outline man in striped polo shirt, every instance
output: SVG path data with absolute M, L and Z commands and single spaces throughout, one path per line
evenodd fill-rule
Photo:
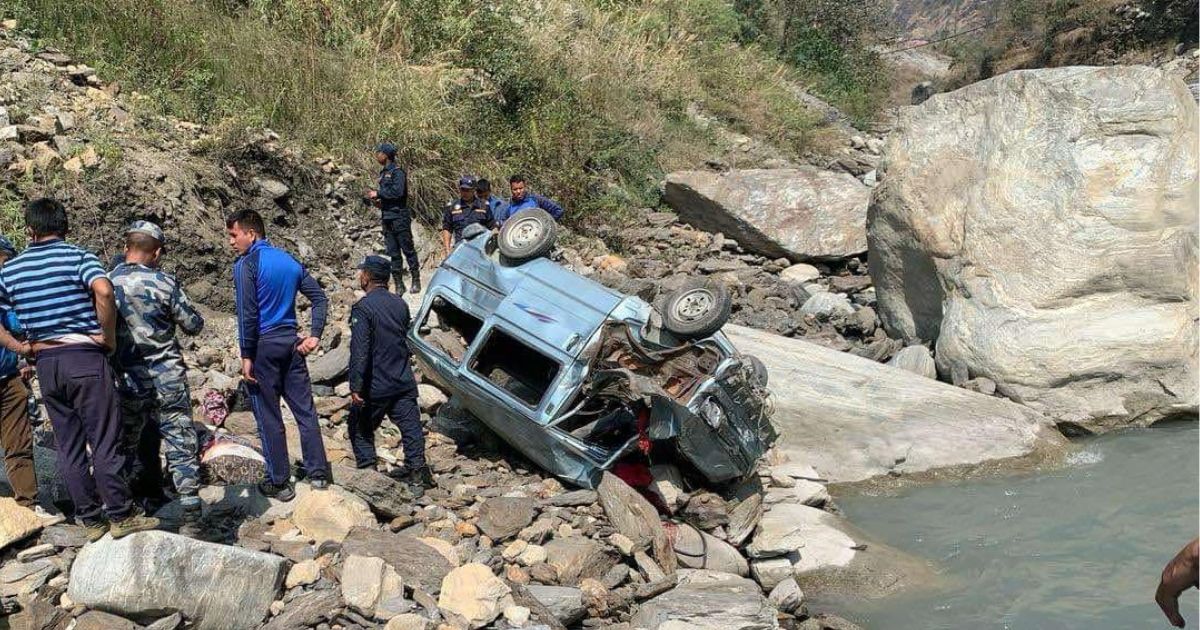
M 280 405 L 281 398 L 286 401 L 298 424 L 305 473 L 314 489 L 323 490 L 329 486 L 329 468 L 313 399 L 311 384 L 305 357 L 316 349 L 326 322 L 328 301 L 321 287 L 302 265 L 286 252 L 271 245 L 265 238 L 265 226 L 261 216 L 253 210 L 242 210 L 232 214 L 225 220 L 229 242 L 239 256 L 234 266 L 235 297 L 243 378 L 247 384 L 266 462 L 267 479 L 259 487 L 264 495 L 288 502 L 296 495 L 290 484 L 290 463 Z M 308 334 L 299 334 L 295 303 L 298 291 L 312 302 L 311 326 Z
M 105 355 L 114 348 L 117 316 L 113 287 L 96 255 L 63 240 L 68 230 L 67 212 L 59 202 L 44 198 L 29 202 L 25 208 L 26 231 L 31 241 L 27 249 L 0 269 L 0 307 L 14 310 L 25 329 L 26 342 L 18 342 L 5 330 L 0 332 L 0 344 L 13 351 L 36 357 L 36 368 L 55 436 L 59 470 L 74 504 L 77 518 L 85 525 L 89 539 L 95 541 L 110 531 L 114 538 L 157 527 L 158 519 L 141 515 L 133 506 L 124 474 L 125 457 L 119 448 L 122 428 L 114 377 Z M 104 522 L 105 511 L 110 524 Z

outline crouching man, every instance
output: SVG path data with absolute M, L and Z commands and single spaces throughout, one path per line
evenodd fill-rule
M 205 322 L 173 276 L 157 269 L 165 241 L 162 230 L 152 222 L 136 221 L 127 231 L 124 261 L 110 273 L 120 317 L 118 324 L 116 363 L 121 374 L 119 385 L 130 490 L 148 514 L 152 513 L 168 500 L 163 491 L 163 477 L 160 459 L 161 445 L 165 444 L 166 461 L 183 509 L 183 522 L 179 532 L 191 536 L 197 535 L 201 511 L 197 433 L 192 421 L 190 395 L 185 364 L 176 335 L 177 328 L 190 335 L 199 334 Z
M 385 414 L 400 429 L 405 460 L 404 467 L 392 473 L 400 481 L 429 488 L 433 486 L 432 475 L 425 461 L 425 445 L 420 418 L 416 383 L 411 367 L 411 354 L 405 338 L 410 324 L 409 309 L 402 298 L 388 290 L 390 263 L 381 256 L 369 256 L 359 265 L 358 282 L 367 295 L 353 305 L 351 312 L 351 355 L 349 363 L 349 380 L 352 404 L 349 420 L 349 435 L 357 467 L 374 468 L 377 464 L 374 435 Z

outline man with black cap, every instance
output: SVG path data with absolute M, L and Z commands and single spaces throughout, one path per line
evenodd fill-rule
M 476 195 L 476 179 L 472 176 L 467 175 L 459 178 L 459 199 L 449 203 L 443 208 L 442 238 L 445 254 L 449 255 L 452 245 L 451 237 L 453 234 L 453 244 L 457 244 L 462 238 L 463 229 L 470 224 L 478 223 L 489 229 L 495 228 L 495 221 L 490 208 L 480 202 Z
M 383 143 L 377 148 L 375 158 L 381 166 L 378 189 L 368 191 L 365 196 L 381 208 L 382 230 L 386 252 L 391 259 L 390 268 L 398 294 L 404 291 L 404 261 L 407 260 L 412 280 L 411 293 L 418 294 L 421 288 L 420 275 L 420 265 L 412 234 L 412 216 L 408 204 L 407 173 L 395 163 L 397 149 L 392 143 Z
M 165 447 L 167 465 L 183 509 L 182 533 L 195 536 L 200 516 L 198 438 L 191 416 L 191 403 L 186 364 L 176 334 L 177 328 L 190 335 L 198 334 L 204 326 L 203 317 L 190 301 L 175 277 L 158 268 L 166 240 L 160 227 L 148 221 L 134 221 L 127 231 L 123 262 L 110 272 L 120 316 L 117 329 L 117 348 L 114 364 L 118 371 L 124 436 L 123 451 L 126 455 L 130 490 L 149 514 L 168 501 L 164 494 L 160 452 Z
M 366 295 L 352 306 L 349 375 L 352 405 L 349 420 L 349 436 L 357 467 L 374 468 L 377 463 L 373 436 L 386 414 L 400 430 L 404 455 L 404 466 L 390 474 L 402 481 L 427 488 L 433 486 L 432 475 L 425 461 L 425 447 L 417 398 L 417 386 L 411 367 L 411 353 L 405 340 L 410 323 L 410 313 L 404 299 L 388 290 L 389 262 L 380 256 L 368 256 L 358 267 L 358 283 Z

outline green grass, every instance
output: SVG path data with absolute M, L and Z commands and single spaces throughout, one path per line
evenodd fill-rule
M 627 215 L 630 209 L 658 203 L 656 185 L 666 171 L 697 166 L 716 153 L 713 137 L 691 122 L 686 110 L 693 102 L 737 131 L 761 137 L 797 153 L 809 148 L 815 120 L 789 96 L 784 82 L 816 77 L 822 69 L 797 69 L 743 38 L 744 17 L 726 0 L 545 0 L 541 2 L 437 0 L 10 0 L 8 11 L 36 30 L 40 43 L 59 45 L 98 69 L 102 77 L 138 89 L 159 112 L 227 128 L 264 125 L 315 148 L 370 165 L 368 148 L 384 138 L 400 146 L 402 163 L 409 167 L 417 209 L 431 211 L 451 194 L 451 182 L 466 171 L 500 181 L 513 171 L 527 173 L 534 187 L 565 203 L 575 224 Z

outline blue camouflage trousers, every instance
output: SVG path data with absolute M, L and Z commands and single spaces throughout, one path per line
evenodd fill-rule
M 162 500 L 164 480 L 160 454 L 164 454 L 173 483 L 184 504 L 199 503 L 199 480 L 198 437 L 191 416 L 190 392 L 185 382 L 165 387 L 160 386 L 145 393 L 122 392 L 121 403 L 123 426 L 123 451 L 127 456 L 127 477 L 134 499 Z

